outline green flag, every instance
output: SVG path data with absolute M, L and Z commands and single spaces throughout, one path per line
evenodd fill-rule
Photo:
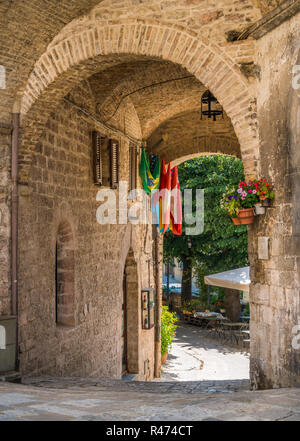
M 145 192 L 149 194 L 158 188 L 160 184 L 160 159 L 158 156 L 157 158 L 153 172 L 151 175 L 149 160 L 145 151 L 144 147 L 142 147 L 141 159 L 140 164 L 139 170 L 139 174 L 142 180 L 142 184 Z

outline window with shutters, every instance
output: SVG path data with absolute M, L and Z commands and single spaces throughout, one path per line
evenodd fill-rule
M 111 139 L 109 144 L 110 146 L 110 184 L 111 188 L 115 189 L 118 187 L 119 179 L 119 143 L 116 139 Z
M 129 191 L 133 190 L 137 188 L 137 145 L 131 142 L 129 146 Z
M 110 149 L 110 144 L 108 138 L 97 131 L 92 131 L 93 169 L 93 176 L 94 184 L 97 185 L 110 186 L 111 184 Z

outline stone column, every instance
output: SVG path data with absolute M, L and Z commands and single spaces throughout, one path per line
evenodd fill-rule
M 11 313 L 10 284 L 11 286 L 10 275 L 10 184 L 11 136 L 11 129 L 9 125 L 0 125 L 0 316 L 10 315 Z

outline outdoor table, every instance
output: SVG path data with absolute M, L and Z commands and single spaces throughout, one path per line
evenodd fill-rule
M 230 328 L 234 330 L 248 329 L 249 328 L 249 324 L 244 322 L 225 322 L 222 324 L 226 327 Z
M 224 338 L 224 341 L 230 340 L 231 342 L 234 338 L 238 341 L 239 334 L 241 331 L 250 329 L 249 328 L 249 324 L 244 322 L 230 322 L 222 321 L 220 324 L 218 334 L 221 338 Z M 238 331 L 238 334 L 237 334 L 233 331 Z

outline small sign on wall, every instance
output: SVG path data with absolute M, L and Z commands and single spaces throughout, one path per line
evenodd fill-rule
M 146 289 L 142 289 L 142 328 L 145 329 L 149 329 L 153 328 L 155 324 L 154 313 L 154 298 L 155 290 L 152 288 L 144 288 Z
M 269 260 L 269 242 L 270 238 L 268 237 L 258 237 L 258 259 L 263 260 Z
M 16 316 L 0 316 L 0 374 L 10 371 L 15 370 L 16 368 Z
M 6 331 L 4 327 L 0 325 L 0 350 L 5 350 L 6 348 Z

